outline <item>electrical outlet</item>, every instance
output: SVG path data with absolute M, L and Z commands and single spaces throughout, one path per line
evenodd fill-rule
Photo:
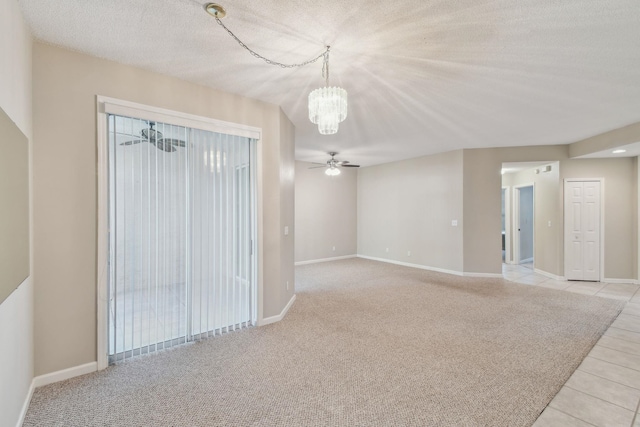
M 286 226 L 284 228 L 284 234 L 285 236 L 289 234 L 289 228 L 290 227 Z
M 389 253 L 389 248 L 386 248 L 386 253 Z
M 286 290 L 289 290 L 289 281 L 286 281 Z
M 549 220 L 548 223 L 548 227 L 551 227 L 552 225 L 551 220 Z
M 408 255 L 410 258 L 411 254 L 411 251 L 408 251 L 407 253 L 407 257 Z
M 335 251 L 336 249 L 335 245 L 334 247 L 333 245 L 332 250 Z
M 452 220 L 451 222 L 451 226 L 458 226 L 458 221 L 456 220 Z

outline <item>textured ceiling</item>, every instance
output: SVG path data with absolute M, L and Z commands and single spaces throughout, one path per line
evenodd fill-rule
M 38 40 L 280 105 L 296 126 L 296 159 L 325 162 L 327 151 L 339 151 L 339 157 L 364 166 L 462 148 L 570 143 L 609 130 L 640 121 L 640 0 L 398 0 L 394 2 L 363 0 L 303 0 L 219 1 L 229 13 L 223 22 L 250 47 L 273 60 L 290 63 L 303 61 L 321 53 L 326 45 L 331 45 L 331 82 L 349 92 L 349 112 L 337 135 L 321 136 L 307 117 L 307 93 L 323 84 L 320 62 L 298 69 L 283 69 L 265 64 L 242 49 L 203 9 L 204 2 L 188 0 L 19 0 L 24 14 Z

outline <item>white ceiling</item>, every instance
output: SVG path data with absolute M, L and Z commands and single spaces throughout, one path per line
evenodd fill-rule
M 339 157 L 364 166 L 462 148 L 568 143 L 640 121 L 640 0 L 399 0 L 392 2 L 365 0 L 261 0 L 219 0 L 228 13 L 224 23 L 252 48 L 273 60 L 290 63 L 303 61 L 321 53 L 326 45 L 331 45 L 331 83 L 344 87 L 349 93 L 349 115 L 336 136 L 321 136 L 307 117 L 307 93 L 323 84 L 320 62 L 298 69 L 283 69 L 262 63 L 240 47 L 203 9 L 204 1 L 182 0 L 18 0 L 36 38 L 56 45 L 280 105 L 296 126 L 296 159 L 308 161 L 326 161 L 328 151 L 338 151 Z

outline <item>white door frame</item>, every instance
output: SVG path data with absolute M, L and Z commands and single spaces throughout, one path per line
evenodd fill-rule
M 256 324 L 261 324 L 263 317 L 263 254 L 262 249 L 263 236 L 262 157 L 262 129 L 174 111 L 97 95 L 96 100 L 97 105 L 98 193 L 97 266 L 97 360 L 98 370 L 105 369 L 108 365 L 108 323 L 107 308 L 108 302 L 109 210 L 109 173 L 107 113 L 158 121 L 189 127 L 251 138 L 256 140 L 256 175 L 254 200 L 256 204 L 256 209 L 253 214 L 257 216 L 255 223 L 257 228 L 251 252 L 257 254 L 252 271 L 257 298 L 252 298 L 253 306 L 250 310 L 255 314 Z
M 566 257 L 566 240 L 565 217 L 564 207 L 566 194 L 564 192 L 566 182 L 600 182 L 600 248 L 599 246 L 600 260 L 600 282 L 605 282 L 605 256 L 604 252 L 605 242 L 605 226 L 604 228 L 605 220 L 605 179 L 601 177 L 602 178 L 564 178 L 562 187 L 563 195 L 562 201 L 563 219 L 563 267 L 563 275 L 565 275 Z
M 535 268 L 535 248 L 536 244 L 535 233 L 536 229 L 535 224 L 536 215 L 535 214 L 535 208 L 536 204 L 535 199 L 535 182 L 520 184 L 513 186 L 513 222 L 512 226 L 513 234 L 513 251 L 514 255 L 513 260 L 513 264 L 518 264 L 521 262 L 520 257 L 520 236 L 518 232 L 518 228 L 520 221 L 520 208 L 519 204 L 520 200 L 520 194 L 519 189 L 527 187 L 532 187 L 533 199 L 533 234 L 532 238 L 533 242 L 533 264 Z
M 511 186 L 503 186 L 502 189 L 505 190 L 504 204 L 505 210 L 505 264 L 513 264 L 513 258 L 511 254 L 511 237 L 512 233 L 511 222 L 512 209 L 511 202 Z

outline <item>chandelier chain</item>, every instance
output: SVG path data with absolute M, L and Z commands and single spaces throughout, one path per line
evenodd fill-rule
M 325 78 L 325 86 L 329 86 L 328 81 L 329 83 L 329 50 L 330 48 L 331 47 L 327 46 L 327 50 L 323 53 L 324 58 L 323 63 L 322 73 L 322 77 Z
M 324 58 L 323 71 L 323 76 L 328 80 L 328 54 L 331 47 L 327 46 L 325 51 L 316 57 L 301 63 L 291 64 L 285 64 L 271 60 L 261 55 L 254 51 L 245 44 L 230 30 L 226 27 L 218 17 L 214 17 L 217 23 L 225 29 L 230 36 L 236 40 L 239 45 L 248 51 L 251 55 L 264 61 L 270 65 L 278 66 L 282 68 L 295 68 L 302 67 L 309 64 L 314 63 L 321 58 Z M 325 74 L 325 67 L 326 69 L 326 77 Z

